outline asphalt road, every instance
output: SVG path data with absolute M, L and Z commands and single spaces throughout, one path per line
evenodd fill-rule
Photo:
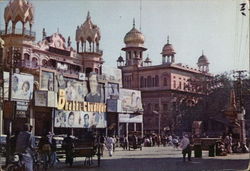
M 104 156 L 101 160 L 101 166 L 97 168 L 97 161 L 95 156 L 94 160 L 94 164 L 91 166 L 84 166 L 84 158 L 76 158 L 72 167 L 65 165 L 63 160 L 59 163 L 57 163 L 55 167 L 48 170 L 55 171 L 70 171 L 77 170 L 100 171 L 213 171 L 233 171 L 244 170 L 248 167 L 249 161 L 249 153 L 245 154 L 232 154 L 225 156 L 208 157 L 208 151 L 203 151 L 202 158 L 192 158 L 192 162 L 183 162 L 182 159 L 181 150 L 170 147 L 144 147 L 142 151 L 138 150 L 124 151 L 120 148 L 117 149 L 112 157 L 108 156 L 107 152 L 105 152 Z

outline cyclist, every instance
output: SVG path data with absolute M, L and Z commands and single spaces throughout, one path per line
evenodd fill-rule
M 20 155 L 21 162 L 23 163 L 25 167 L 25 171 L 33 171 L 33 156 L 32 158 L 34 148 L 35 146 L 35 142 L 34 137 L 31 133 L 30 130 L 30 126 L 27 122 L 23 127 L 23 131 L 20 132 L 17 137 L 16 144 L 16 153 L 17 151 Z

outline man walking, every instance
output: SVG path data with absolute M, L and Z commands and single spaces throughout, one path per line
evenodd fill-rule
M 182 149 L 183 159 L 184 163 L 186 159 L 186 154 L 188 154 L 188 161 L 191 161 L 191 151 L 190 140 L 188 139 L 188 135 L 184 135 L 180 143 L 180 148 Z
M 23 131 L 20 132 L 17 137 L 16 144 L 16 152 L 20 153 L 21 157 L 21 160 L 25 167 L 25 171 L 33 171 L 33 157 L 32 157 L 34 146 L 34 138 L 30 131 L 30 126 L 27 122 L 23 127 Z

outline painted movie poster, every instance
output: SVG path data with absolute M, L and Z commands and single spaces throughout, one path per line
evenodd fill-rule
M 56 110 L 55 112 L 54 123 L 54 127 L 71 128 L 105 128 L 107 124 L 106 123 L 106 113 L 96 112 L 92 112 L 74 111 L 70 111 Z
M 125 89 L 120 89 L 120 98 L 121 102 L 122 112 L 133 113 L 137 111 L 140 111 L 144 110 L 142 108 L 141 96 L 141 92 L 140 91 Z
M 54 73 L 52 72 L 45 71 L 41 71 L 41 78 L 40 83 L 41 81 L 40 88 L 42 90 L 54 91 Z

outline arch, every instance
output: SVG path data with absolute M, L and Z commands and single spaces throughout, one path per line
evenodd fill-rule
M 34 57 L 33 56 L 31 63 L 32 61 L 32 66 L 35 67 L 39 66 L 38 65 L 38 59 Z
M 26 61 L 30 61 L 30 55 L 28 53 L 24 53 L 24 59 L 23 59 L 26 63 Z
M 42 62 L 42 66 L 47 67 L 48 63 L 49 62 L 45 59 L 43 59 Z

